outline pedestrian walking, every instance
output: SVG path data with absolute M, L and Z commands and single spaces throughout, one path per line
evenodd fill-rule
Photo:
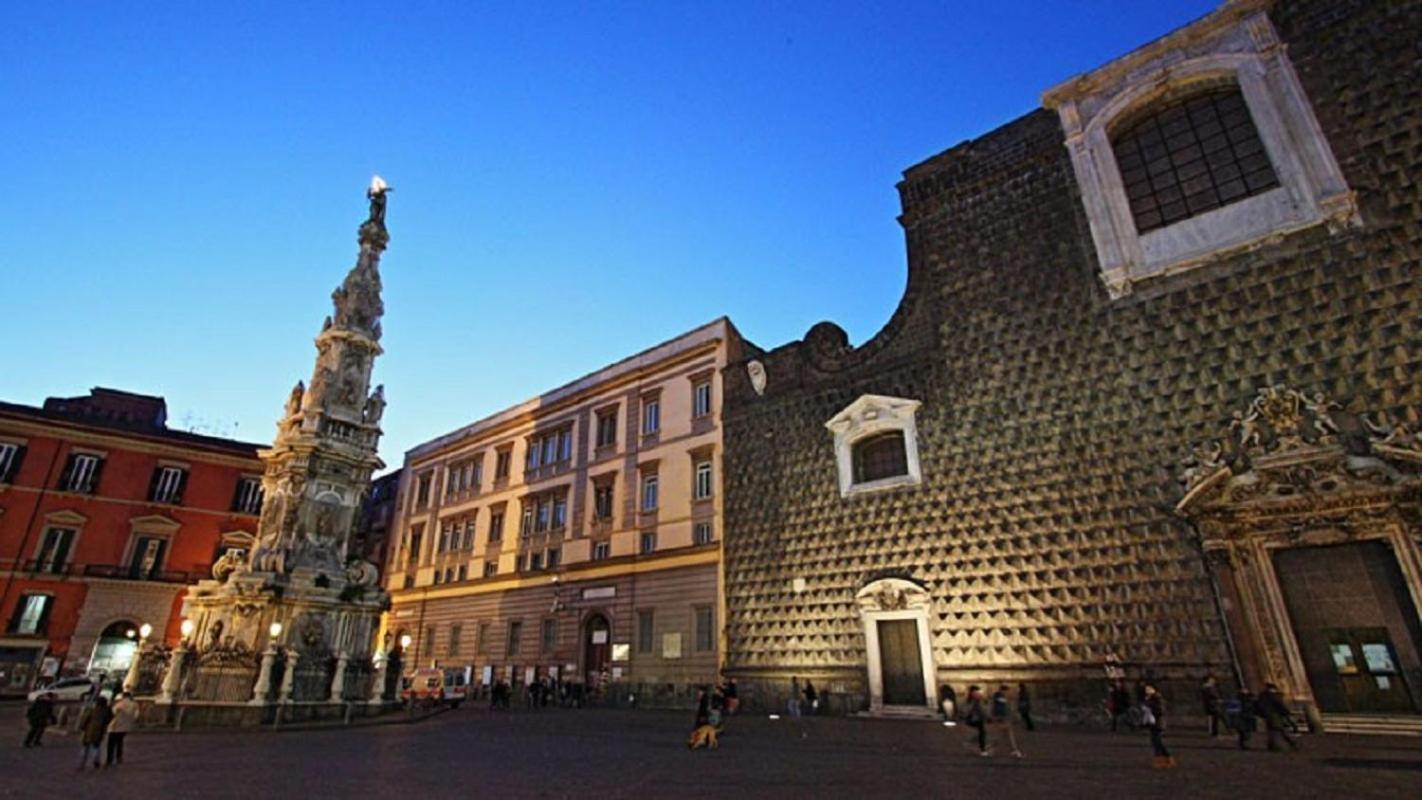
M 1018 687 L 1017 702 L 1017 709 L 1019 717 L 1022 719 L 1025 729 L 1030 732 L 1035 730 L 1035 725 L 1031 715 L 1031 700 L 1028 688 L 1025 683 L 1019 683 Z
M 812 715 L 816 715 L 819 705 L 818 693 L 810 680 L 806 679 L 803 690 L 804 706 L 806 712 Z
M 1235 702 L 1237 706 L 1234 721 L 1234 728 L 1238 737 L 1239 749 L 1244 750 L 1249 749 L 1249 743 L 1257 727 L 1257 701 L 1251 692 L 1246 688 L 1241 688 Z
M 1280 750 L 1279 741 L 1281 737 L 1295 752 L 1301 748 L 1299 741 L 1292 736 L 1288 729 L 1294 726 L 1292 717 L 1276 684 L 1268 683 L 1260 694 L 1257 702 L 1258 714 L 1264 718 L 1268 739 L 1268 748 L 1271 752 Z
M 940 703 L 942 711 L 946 720 L 950 722 L 956 721 L 957 717 L 957 707 L 958 703 L 956 694 L 952 686 L 944 684 L 940 688 Z
M 1166 703 L 1152 683 L 1144 683 L 1142 687 L 1143 701 L 1140 708 L 1141 724 L 1149 730 L 1151 742 L 1154 753 L 1153 766 L 1158 769 L 1175 768 L 1175 762 L 1163 740 L 1165 728 Z
M 1212 674 L 1207 673 L 1201 684 L 1200 691 L 1202 710 L 1209 719 L 1209 735 L 1213 738 L 1217 738 L 1221 733 L 1221 729 L 1227 727 L 1227 722 L 1224 717 L 1222 697 L 1215 678 Z
M 140 708 L 131 692 L 124 691 L 112 706 L 112 719 L 108 726 L 108 738 L 106 752 L 105 766 L 110 766 L 123 763 L 125 736 L 136 727 Z
M 83 771 L 86 763 L 92 754 L 94 768 L 101 768 L 100 749 L 109 724 L 112 718 L 112 713 L 107 699 L 101 696 L 94 699 L 82 712 L 78 721 L 78 731 L 80 736 L 81 754 L 78 770 Z
M 1022 758 L 1023 754 L 1017 744 L 1013 727 L 1011 708 L 1008 696 L 1009 688 L 1007 684 L 1002 684 L 992 696 L 990 705 L 988 721 L 997 739 L 1006 741 L 1011 749 L 1011 754 L 1017 758 Z
M 981 688 L 976 685 L 971 685 L 963 705 L 963 716 L 965 724 L 974 729 L 976 740 L 976 745 L 979 755 L 985 757 L 991 754 L 988 744 L 986 727 L 987 715 L 984 705 L 984 699 Z M 964 740 L 964 747 L 972 748 L 972 736 Z
M 36 697 L 27 708 L 26 717 L 29 727 L 23 744 L 26 748 L 42 746 L 42 737 L 47 727 L 57 721 L 55 715 L 55 695 L 51 692 L 46 692 Z
M 798 677 L 792 677 L 792 684 L 790 696 L 787 703 L 787 712 L 792 719 L 799 719 L 802 713 L 801 704 L 801 697 L 802 689 Z
M 724 688 L 726 712 L 731 715 L 736 714 L 739 706 L 738 689 L 735 677 L 730 677 L 726 679 Z

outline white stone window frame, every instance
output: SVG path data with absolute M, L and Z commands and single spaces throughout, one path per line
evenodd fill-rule
M 72 510 L 65 509 L 49 513 L 44 517 L 39 536 L 33 547 L 31 558 L 37 570 L 58 575 L 67 572 L 74 559 L 80 541 L 89 518 Z M 48 558 L 44 558 L 49 531 L 59 529 L 72 531 L 63 560 L 56 563 L 51 553 Z M 54 569 L 43 569 L 44 564 L 48 565 Z
M 842 498 L 922 483 L 916 428 L 916 413 L 921 404 L 918 400 L 866 394 L 856 400 L 824 424 L 833 435 L 840 494 Z M 854 482 L 853 448 L 856 443 L 874 435 L 896 431 L 902 433 L 905 451 L 906 474 L 859 483 Z
M 1335 230 L 1360 223 L 1355 193 L 1350 190 L 1267 12 L 1267 0 L 1232 0 L 1214 13 L 1104 66 L 1052 88 L 1042 96 L 1044 106 L 1058 111 L 1096 248 L 1102 279 L 1112 299 L 1128 295 L 1137 281 L 1187 270 L 1215 258 L 1284 234 L 1323 223 Z M 1138 233 L 1111 144 L 1114 128 L 1160 100 L 1195 85 L 1217 84 L 1225 80 L 1238 85 L 1280 186 L 1142 234 Z
M 138 552 L 138 546 L 141 539 L 161 539 L 164 543 L 162 551 L 149 573 L 160 572 L 167 568 L 173 545 L 181 528 L 181 523 L 161 515 L 147 515 L 130 519 L 130 534 L 125 546 L 120 568 L 126 571 L 130 569 Z

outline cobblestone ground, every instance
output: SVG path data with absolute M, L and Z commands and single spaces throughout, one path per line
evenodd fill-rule
M 147 733 L 129 735 L 127 763 L 116 769 L 76 773 L 78 749 L 71 736 L 49 736 L 42 750 L 22 750 L 21 708 L 0 706 L 0 720 L 10 737 L 0 748 L 0 797 L 215 798 L 480 797 L 675 798 L 929 797 L 1278 798 L 1422 798 L 1422 739 L 1350 736 L 1309 736 L 1301 753 L 1240 752 L 1227 740 L 1210 740 L 1199 732 L 1173 731 L 1169 739 L 1180 766 L 1171 772 L 1152 771 L 1146 736 L 1054 727 L 1021 736 L 1026 759 L 981 758 L 961 745 L 966 730 L 933 723 L 817 718 L 799 722 L 744 716 L 730 720 L 717 752 L 688 752 L 685 743 L 689 714 L 656 711 L 552 710 L 493 714 L 469 707 L 414 724 L 280 733 L 225 732 Z

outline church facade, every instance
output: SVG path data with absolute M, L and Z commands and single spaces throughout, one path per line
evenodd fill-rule
M 750 344 L 724 374 L 726 673 L 737 678 L 749 705 L 782 706 L 795 679 L 813 681 L 833 710 L 924 713 L 936 706 L 942 687 L 1026 682 L 1046 715 L 1094 712 L 1116 670 L 1157 681 L 1177 704 L 1194 707 L 1196 683 L 1207 673 L 1256 688 L 1273 681 L 1314 721 L 1422 711 L 1422 568 L 1419 505 L 1422 332 L 1422 198 L 1414 181 L 1422 151 L 1414 35 L 1422 18 L 1417 4 L 1230 1 L 1202 19 L 1045 92 L 1042 108 L 908 169 L 900 185 L 909 272 L 902 303 L 882 330 L 857 348 L 833 322 L 814 325 L 801 340 L 763 351 Z

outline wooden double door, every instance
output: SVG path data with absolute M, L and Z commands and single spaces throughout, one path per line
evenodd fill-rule
M 926 701 L 921 644 L 917 620 L 911 619 L 879 620 L 877 624 L 880 663 L 883 686 L 883 701 L 885 705 L 925 705 Z

